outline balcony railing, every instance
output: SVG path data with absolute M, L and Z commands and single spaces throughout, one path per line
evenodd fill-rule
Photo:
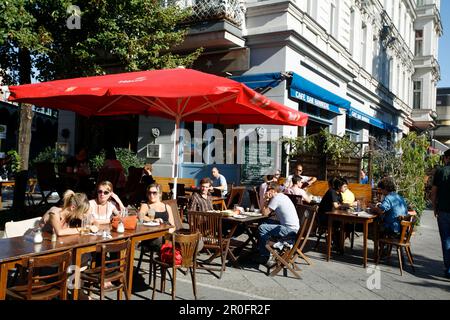
M 188 22 L 194 22 L 223 19 L 227 20 L 237 26 L 241 26 L 245 17 L 244 9 L 242 0 L 160 0 L 163 6 L 177 5 L 181 8 L 192 8 L 193 14 L 189 19 Z

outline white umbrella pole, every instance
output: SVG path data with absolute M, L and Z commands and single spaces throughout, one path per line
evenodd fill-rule
M 179 151 L 179 136 L 180 118 L 176 116 L 175 131 L 175 135 L 174 144 L 175 154 L 173 168 L 174 187 L 173 190 L 173 199 L 176 199 L 177 193 L 177 185 L 178 171 Z

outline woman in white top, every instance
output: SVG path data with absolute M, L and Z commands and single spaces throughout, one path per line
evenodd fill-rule
M 43 231 L 51 233 L 55 232 L 57 236 L 71 235 L 78 234 L 80 231 L 81 221 L 83 217 L 89 214 L 89 202 L 87 196 L 83 193 L 76 193 L 71 190 L 67 190 L 64 194 L 63 199 L 63 207 L 51 207 L 44 215 L 41 221 Z
M 98 183 L 96 191 L 97 195 L 95 199 L 89 201 L 91 213 L 97 223 L 102 224 L 109 224 L 112 214 L 120 214 L 119 210 L 124 209 L 124 205 L 119 198 L 113 191 L 113 186 L 111 182 L 107 181 L 103 181 Z

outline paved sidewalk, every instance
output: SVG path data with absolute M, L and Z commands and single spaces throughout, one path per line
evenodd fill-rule
M 308 255 L 313 262 L 313 266 L 308 266 L 302 261 L 300 265 L 302 279 L 293 278 L 288 272 L 288 277 L 283 277 L 281 272 L 276 277 L 270 277 L 265 274 L 266 268 L 250 262 L 245 262 L 242 270 L 228 266 L 220 280 L 204 270 L 199 270 L 197 274 L 198 299 L 217 299 L 226 300 L 230 299 L 245 300 L 272 299 L 280 300 L 293 299 L 344 299 L 348 300 L 365 299 L 373 300 L 388 299 L 432 299 L 450 299 L 450 280 L 444 278 L 441 248 L 436 222 L 431 211 L 426 211 L 423 216 L 421 225 L 416 231 L 412 238 L 412 252 L 415 260 L 416 274 L 412 273 L 411 268 L 407 262 L 402 277 L 400 274 L 395 249 L 389 263 L 382 260 L 379 265 L 380 271 L 380 289 L 368 290 L 367 281 L 371 275 L 362 266 L 362 237 L 356 238 L 353 252 L 352 253 L 347 239 L 346 252 L 343 256 L 333 255 L 330 262 L 326 262 L 324 241 L 319 248 L 319 252 L 309 251 Z M 177 273 L 177 299 L 193 299 L 190 277 Z M 148 283 L 148 274 L 141 273 L 135 280 L 135 290 L 133 299 L 146 299 L 151 298 L 151 290 L 142 282 Z M 369 267 L 373 265 L 373 242 L 369 240 Z M 156 299 L 170 299 L 170 295 L 157 292 Z M 170 289 L 170 281 L 166 285 L 167 294 Z M 315 242 L 313 237 L 311 245 Z M 159 289 L 159 279 L 157 281 Z

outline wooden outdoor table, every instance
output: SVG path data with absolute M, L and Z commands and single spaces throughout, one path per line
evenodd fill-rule
M 246 246 L 249 242 L 253 242 L 253 246 L 257 246 L 257 236 L 252 231 L 249 226 L 252 223 L 263 220 L 268 218 L 268 216 L 260 215 L 262 216 L 248 216 L 245 218 L 236 218 L 232 216 L 225 216 L 221 219 L 224 221 L 229 221 L 233 223 L 232 228 L 228 236 L 230 238 L 232 238 L 236 230 L 239 225 L 244 225 L 244 232 L 248 235 L 248 239 L 243 244 L 231 251 L 231 248 L 229 248 L 228 253 L 229 259 L 236 265 L 238 258 L 236 257 Z
M 358 216 L 346 210 L 334 210 L 330 212 L 325 212 L 328 216 L 328 232 L 327 261 L 329 261 L 331 254 L 332 230 L 333 222 L 337 221 L 341 222 L 343 228 L 346 223 L 358 223 L 363 224 L 363 234 L 364 232 L 363 241 L 363 262 L 365 269 L 367 266 L 367 251 L 368 229 L 368 225 L 376 220 L 376 215 L 364 216 Z M 378 251 L 378 246 L 377 233 L 375 230 L 374 235 L 374 257 L 375 261 Z
M 15 185 L 15 181 L 13 180 L 4 180 L 0 181 L 0 210 L 2 207 L 2 191 L 3 187 L 14 187 Z
M 83 254 L 95 251 L 97 244 L 111 242 L 123 239 L 131 239 L 130 254 L 128 276 L 128 291 L 131 295 L 133 276 L 134 254 L 136 244 L 140 241 L 163 237 L 173 225 L 163 224 L 159 226 L 151 227 L 142 225 L 138 225 L 136 230 L 127 230 L 123 233 L 111 232 L 112 239 L 106 239 L 98 235 L 74 235 L 58 237 L 57 242 L 52 242 L 49 235 L 44 235 L 44 241 L 40 244 L 34 244 L 31 238 L 28 236 L 0 239 L 0 300 L 4 300 L 6 296 L 6 291 L 8 270 L 12 269 L 22 258 L 63 251 L 68 250 L 73 250 L 74 261 L 76 266 L 80 267 Z M 78 289 L 74 289 L 73 296 L 74 301 L 78 299 Z M 79 269 L 77 267 L 75 277 L 77 282 L 79 278 Z

